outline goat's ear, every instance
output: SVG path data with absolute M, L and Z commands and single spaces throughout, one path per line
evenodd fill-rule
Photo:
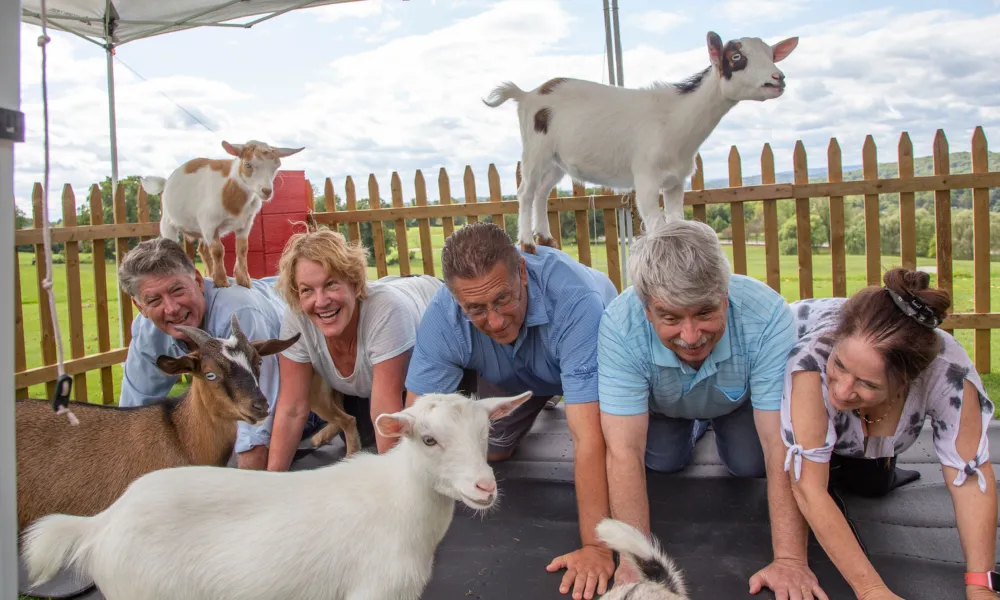
M 401 437 L 409 434 L 413 431 L 414 419 L 411 415 L 404 412 L 398 412 L 396 413 L 385 413 L 377 416 L 374 426 L 383 437 Z
M 279 158 L 283 158 L 297 153 L 303 150 L 305 147 L 295 148 L 275 147 L 274 149 L 276 153 Z
M 226 141 L 223 141 L 222 144 L 223 149 L 229 154 L 233 156 L 240 157 L 242 154 L 244 146 L 243 144 L 232 144 Z
M 295 344 L 300 339 L 301 333 L 297 333 L 293 336 L 285 340 L 277 339 L 255 340 L 250 343 L 256 350 L 260 356 L 266 356 L 279 353 Z
M 717 67 L 721 65 L 723 48 L 723 43 L 721 37 L 713 31 L 708 31 L 706 38 L 708 52 L 712 65 Z
M 193 353 L 174 358 L 166 355 L 161 355 L 157 358 L 156 363 L 159 369 L 167 375 L 179 375 L 185 373 L 191 373 L 200 369 L 200 355 L 197 353 Z
M 487 410 L 490 420 L 493 421 L 509 415 L 514 410 L 534 395 L 528 391 L 516 396 L 486 398 L 475 402 Z
M 773 62 L 776 63 L 784 59 L 797 47 L 798 41 L 798 37 L 793 37 L 782 41 L 772 46 Z

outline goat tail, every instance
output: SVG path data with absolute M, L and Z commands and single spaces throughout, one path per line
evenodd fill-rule
M 644 535 L 640 530 L 622 521 L 605 518 L 596 526 L 596 534 L 601 541 L 635 565 L 643 578 L 659 583 L 678 595 L 687 596 L 686 582 L 680 570 L 673 561 L 663 550 L 655 537 Z
M 60 514 L 51 514 L 38 519 L 27 528 L 23 535 L 23 554 L 31 584 L 36 585 L 47 582 L 65 566 L 80 566 L 88 553 L 89 545 L 87 539 L 92 530 L 89 517 Z
M 497 107 L 504 103 L 508 100 L 513 99 L 518 102 L 525 93 L 525 92 L 512 82 L 507 81 L 495 88 L 490 94 L 488 98 L 482 101 L 488 106 L 493 107 Z
M 166 179 L 162 177 L 150 176 L 145 176 L 140 179 L 142 187 L 148 195 L 156 195 L 162 193 L 165 186 Z

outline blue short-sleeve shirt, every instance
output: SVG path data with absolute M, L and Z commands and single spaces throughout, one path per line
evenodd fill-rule
M 276 277 L 253 280 L 250 289 L 232 283 L 227 288 L 217 288 L 209 277 L 204 279 L 204 292 L 206 308 L 202 329 L 215 337 L 228 338 L 231 333 L 231 316 L 235 314 L 242 330 L 249 340 L 279 338 L 282 319 L 286 305 L 273 288 Z M 180 377 L 165 374 L 155 365 L 159 355 L 178 357 L 190 352 L 185 343 L 176 339 L 159 329 L 151 320 L 139 314 L 132 322 L 132 337 L 124 366 L 119 405 L 125 407 L 146 405 L 159 398 L 167 396 Z M 269 417 L 263 424 L 252 426 L 245 422 L 239 422 L 235 452 L 245 452 L 254 446 L 269 445 L 273 417 Z M 259 386 L 273 409 L 279 390 L 278 355 L 263 356 L 260 371 Z
M 426 310 L 417 332 L 416 343 L 410 360 L 406 381 L 407 390 L 416 394 L 447 393 L 457 390 L 465 369 L 474 370 L 491 383 L 513 391 L 529 390 L 538 395 L 562 395 L 566 404 L 597 401 L 597 334 L 604 308 L 617 296 L 617 291 L 606 275 L 583 265 L 559 250 L 538 245 L 535 255 L 521 252 L 525 260 L 528 278 L 526 319 L 514 343 L 502 345 L 481 332 L 463 317 L 462 309 L 447 287 L 440 288 Z
M 786 301 L 763 282 L 742 275 L 730 275 L 726 329 L 701 367 L 696 370 L 684 363 L 660 341 L 653 326 L 646 318 L 643 306 L 633 287 L 628 288 L 607 308 L 601 322 L 598 345 L 600 405 L 603 412 L 615 415 L 638 415 L 648 411 L 675 418 L 706 419 L 728 414 L 749 399 L 755 409 L 779 411 L 782 397 L 785 360 L 797 340 L 793 315 Z

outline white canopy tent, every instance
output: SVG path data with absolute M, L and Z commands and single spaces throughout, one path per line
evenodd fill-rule
M 367 0 L 46 0 L 47 27 L 76 35 L 104 49 L 107 60 L 107 82 L 109 106 L 112 188 L 118 183 L 117 133 L 114 88 L 114 50 L 123 44 L 159 35 L 201 27 L 249 28 L 285 13 L 299 9 Z M 41 0 L 22 0 L 21 21 L 41 26 Z

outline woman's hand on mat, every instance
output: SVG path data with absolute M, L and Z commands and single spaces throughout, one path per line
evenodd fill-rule
M 615 571 L 614 561 L 611 551 L 603 547 L 586 545 L 582 548 L 570 553 L 555 558 L 547 567 L 547 571 L 552 572 L 565 568 L 566 572 L 563 577 L 560 587 L 560 592 L 564 594 L 568 593 L 572 587 L 574 600 L 592 600 L 595 596 L 595 591 L 599 594 L 606 594 L 608 583 Z
M 985 587 L 972 585 L 966 585 L 966 600 L 997 600 L 997 593 L 992 591 Z
M 818 579 L 804 561 L 785 558 L 774 559 L 774 561 L 753 575 L 749 581 L 751 594 L 756 594 L 766 587 L 773 591 L 778 600 L 829 600 L 819 584 Z

